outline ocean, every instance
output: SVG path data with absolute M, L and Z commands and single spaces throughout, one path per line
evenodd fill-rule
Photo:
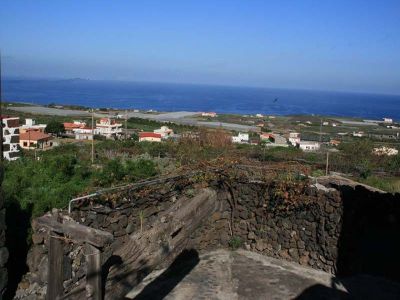
M 125 109 L 139 109 L 163 111 L 214 111 L 220 113 L 249 114 L 286 115 L 311 114 L 341 117 L 356 117 L 372 119 L 380 119 L 386 116 L 400 121 L 400 95 L 387 95 L 335 92 L 285 89 L 216 86 L 183 84 L 149 83 L 73 79 L 69 80 L 39 80 L 17 79 L 4 79 L 3 84 L 3 98 L 7 101 L 16 101 L 37 104 L 72 104 L 98 108 L 103 107 Z

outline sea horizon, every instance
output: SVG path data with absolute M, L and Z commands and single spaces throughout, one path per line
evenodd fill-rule
M 277 88 L 219 85 L 186 83 L 158 82 L 145 82 L 121 80 L 107 80 L 72 78 L 36 78 L 6 77 L 3 81 L 3 93 L 5 101 L 14 102 L 21 102 L 39 105 L 46 105 L 52 103 L 60 105 L 78 105 L 96 108 L 132 109 L 166 111 L 214 111 L 218 113 L 246 114 L 297 115 L 327 115 L 335 117 L 347 117 L 380 119 L 387 117 L 400 120 L 400 95 L 357 92 Z

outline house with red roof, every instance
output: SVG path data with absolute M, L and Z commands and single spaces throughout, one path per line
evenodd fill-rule
M 140 132 L 139 135 L 139 142 L 147 141 L 150 142 L 161 142 L 162 138 L 162 135 L 158 133 L 150 132 Z
M 54 145 L 53 140 L 52 142 L 53 138 L 51 135 L 41 132 L 37 131 L 30 131 L 20 134 L 19 143 L 21 148 L 26 149 L 39 149 L 44 150 L 52 148 Z

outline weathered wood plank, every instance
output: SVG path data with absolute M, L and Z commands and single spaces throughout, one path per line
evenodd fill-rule
M 111 243 L 113 239 L 113 235 L 108 232 L 92 228 L 82 225 L 71 220 L 66 220 L 64 219 L 62 223 L 57 221 L 51 216 L 47 215 L 36 219 L 37 226 L 41 226 L 49 228 L 51 232 L 52 231 L 57 233 L 62 234 L 70 239 L 75 242 L 83 242 L 88 243 L 99 248 L 101 248 Z
M 102 286 L 101 253 L 99 249 L 87 243 L 86 246 L 86 258 L 87 262 L 86 283 L 86 295 L 87 299 L 94 300 L 102 300 Z
M 63 243 L 59 238 L 55 237 L 56 233 L 50 232 L 49 248 L 49 252 L 48 257 L 49 255 L 48 272 L 48 288 L 46 296 L 48 300 L 53 300 L 62 298 L 63 292 L 63 278 L 64 274 L 63 269 Z

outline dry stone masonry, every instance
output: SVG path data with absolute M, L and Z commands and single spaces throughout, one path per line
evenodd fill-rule
M 2 117 L 3 142 L 3 155 L 5 159 L 10 160 L 16 160 L 20 156 L 19 145 L 19 117 Z
M 172 180 L 161 184 L 120 192 L 82 204 L 74 209 L 70 217 L 81 224 L 112 233 L 115 241 L 103 253 L 103 268 L 107 277 L 107 272 L 113 265 L 126 263 L 114 255 L 129 242 L 131 236 L 150 229 L 150 224 L 161 224 L 167 221 L 164 213 L 178 201 L 189 202 L 202 189 L 207 188 L 216 191 L 214 212 L 204 219 L 202 225 L 192 232 L 185 244 L 186 248 L 202 251 L 220 248 L 243 248 L 269 256 L 294 262 L 341 276 L 362 273 L 377 275 L 400 281 L 398 270 L 400 266 L 397 256 L 400 251 L 400 196 L 370 190 L 363 186 L 338 183 L 332 178 L 327 178 L 323 184 L 312 184 L 308 179 L 278 178 L 280 179 L 246 177 L 243 172 L 231 178 L 219 175 L 211 176 L 197 176 L 191 179 Z M 46 292 L 48 261 L 48 232 L 33 221 L 33 246 L 28 255 L 29 272 L 20 284 L 16 299 L 22 299 L 34 295 L 35 299 L 43 299 Z M 64 280 L 63 285 L 66 293 L 76 289 L 85 279 L 86 272 L 84 250 L 83 246 L 70 243 L 66 240 L 64 251 Z M 136 274 L 139 279 L 149 273 Z M 165 267 L 171 261 L 166 261 L 159 267 Z M 164 247 L 161 241 L 160 250 Z

